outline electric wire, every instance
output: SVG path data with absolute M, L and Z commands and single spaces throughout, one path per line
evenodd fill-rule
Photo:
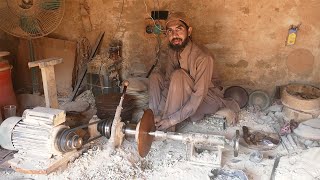
M 164 32 L 166 31 L 164 30 L 162 30 L 161 27 L 157 26 L 155 19 L 148 13 L 148 7 L 145 0 L 142 2 L 144 2 L 146 13 L 150 19 L 151 19 L 153 23 L 155 28 L 157 28 L 160 32 L 156 35 L 155 33 L 154 36 L 156 37 L 157 43 L 155 47 L 155 61 L 148 73 L 147 76 L 148 78 L 152 70 L 157 66 L 159 59 L 160 61 L 161 49 L 162 44 L 161 37 L 161 32 Z M 154 13 L 155 17 L 156 15 L 158 19 L 159 18 L 160 12 L 160 5 L 159 0 L 157 0 L 158 7 L 158 11 Z M 153 0 L 154 5 L 153 6 L 156 11 L 156 2 L 157 1 Z M 157 16 L 156 14 L 157 12 Z
M 159 28 L 156 23 L 154 19 L 148 12 L 148 8 L 145 0 L 144 1 L 144 2 L 146 13 L 148 16 L 148 18 L 149 16 L 152 21 L 153 21 L 154 27 L 158 29 L 159 31 L 164 32 L 166 31 L 164 30 L 162 30 L 161 27 Z M 159 14 L 159 11 L 158 12 Z

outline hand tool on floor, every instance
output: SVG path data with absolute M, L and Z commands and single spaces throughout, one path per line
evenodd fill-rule
M 276 169 L 278 166 L 281 156 L 277 156 L 274 163 L 270 178 L 270 180 L 274 180 L 275 178 L 275 173 Z

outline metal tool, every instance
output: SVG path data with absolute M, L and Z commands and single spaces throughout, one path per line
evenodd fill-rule
M 240 131 L 238 130 L 236 130 L 236 133 L 234 138 L 233 139 L 233 143 L 234 153 L 234 157 L 237 157 L 239 152 L 239 145 L 240 135 Z
M 171 132 L 155 131 L 155 127 L 154 123 L 153 114 L 151 110 L 146 110 L 144 115 L 137 127 L 137 131 L 136 138 L 138 145 L 138 149 L 140 157 L 145 157 L 148 153 L 151 147 L 154 138 L 159 140 L 163 140 L 168 139 L 179 141 L 186 143 L 186 159 L 190 162 L 195 164 L 206 165 L 213 167 L 221 167 L 222 151 L 226 142 L 225 136 L 219 135 L 210 134 L 192 133 L 181 133 Z M 236 135 L 233 141 L 235 150 L 234 149 L 234 154 L 237 155 L 239 147 L 239 131 L 237 131 Z M 205 151 L 207 151 L 211 157 L 209 160 L 205 158 L 201 158 L 201 154 Z
M 281 156 L 277 156 L 274 163 L 270 178 L 270 180 L 274 180 L 275 178 L 275 173 L 276 169 L 278 166 Z

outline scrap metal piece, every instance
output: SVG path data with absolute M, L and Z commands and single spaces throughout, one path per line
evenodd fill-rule
M 278 166 L 281 156 L 277 156 L 274 163 L 270 178 L 270 180 L 274 180 L 275 178 L 275 173 L 276 169 Z
M 239 152 L 239 145 L 240 135 L 240 131 L 238 130 L 236 130 L 235 138 L 233 140 L 234 156 L 235 157 L 237 157 Z
M 138 150 L 139 154 L 141 157 L 145 157 L 147 155 L 150 150 L 154 137 L 155 136 L 150 135 L 149 132 L 154 132 L 156 129 L 154 121 L 154 117 L 153 113 L 151 109 L 147 109 L 146 111 L 145 109 L 143 116 L 140 121 L 139 125 L 137 127 L 137 137 Z

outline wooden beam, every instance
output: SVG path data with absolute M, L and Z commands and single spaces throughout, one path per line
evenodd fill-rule
M 49 59 L 45 59 L 37 61 L 29 62 L 28 64 L 29 68 L 35 67 L 38 66 L 41 68 L 43 67 L 52 66 L 59 64 L 63 62 L 62 58 L 47 58 Z

